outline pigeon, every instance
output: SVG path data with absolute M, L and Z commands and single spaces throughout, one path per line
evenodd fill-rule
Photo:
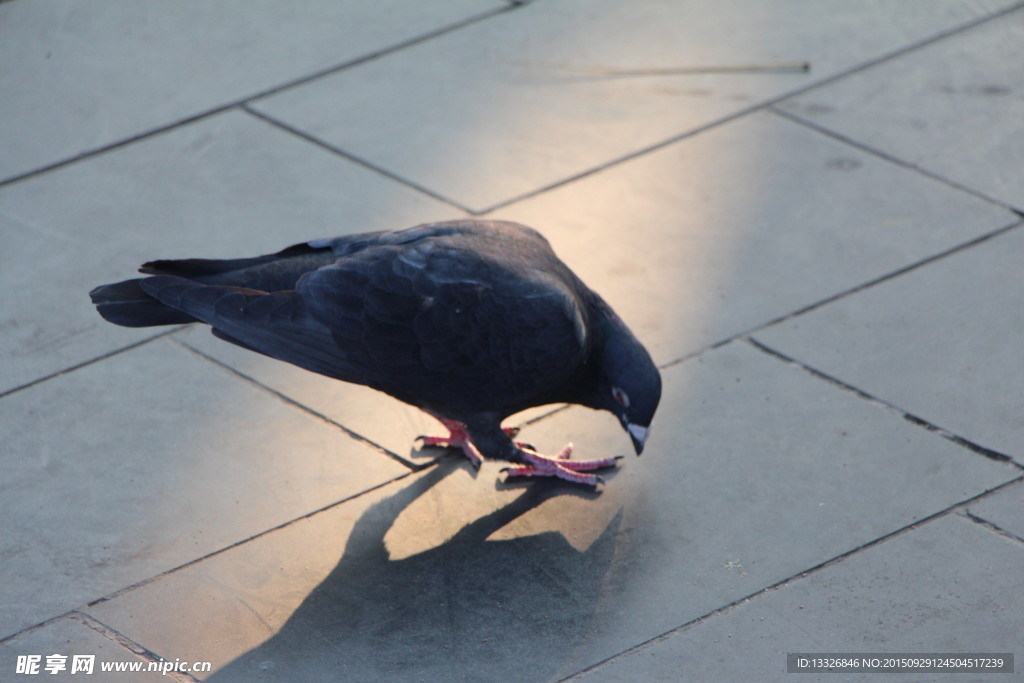
M 89 294 L 103 319 L 130 328 L 203 322 L 222 340 L 325 376 L 379 390 L 435 416 L 448 430 L 448 435 L 418 437 L 424 445 L 460 449 L 477 468 L 485 458 L 509 462 L 506 477 L 552 477 L 593 487 L 604 480 L 594 471 L 615 466 L 621 455 L 584 461 L 571 459 L 572 443 L 550 457 L 515 439 L 518 429 L 500 426 L 506 417 L 528 408 L 551 404 L 576 404 L 613 413 L 628 433 L 637 455 L 642 452 L 661 394 L 661 376 L 647 351 L 608 304 L 585 284 L 555 254 L 546 238 L 530 227 L 507 221 L 469 219 L 425 224 L 401 230 L 370 232 L 304 242 L 270 255 L 227 260 L 205 259 L 155 260 L 138 269 L 148 276 L 96 287 Z

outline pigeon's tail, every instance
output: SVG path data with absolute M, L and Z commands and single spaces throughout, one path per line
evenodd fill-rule
M 230 286 L 269 292 L 295 289 L 298 279 L 307 272 L 329 264 L 335 259 L 330 246 L 317 241 L 313 244 L 305 243 L 294 245 L 274 254 L 250 258 L 232 259 L 193 259 L 147 261 L 139 270 L 145 274 L 160 276 L 174 276 L 203 284 Z M 127 327 L 143 327 L 191 323 L 199 321 L 195 317 L 165 304 L 145 291 L 141 283 L 149 277 L 99 286 L 89 293 L 102 317 L 110 322 Z
M 140 284 L 143 278 L 137 278 L 116 283 L 99 286 L 90 292 L 91 299 L 101 316 L 109 322 L 126 327 L 146 327 L 197 322 L 197 319 L 181 311 L 169 307 L 144 292 Z

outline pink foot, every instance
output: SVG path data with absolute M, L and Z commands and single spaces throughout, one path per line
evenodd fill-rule
M 504 469 L 508 477 L 533 476 L 551 476 L 575 483 L 594 486 L 605 481 L 598 475 L 583 473 L 593 470 L 614 466 L 622 456 L 616 456 L 600 459 L 581 461 L 574 461 L 569 459 L 574 446 L 570 443 L 553 456 L 546 456 L 536 453 L 534 450 L 520 447 L 520 454 L 525 463 Z
M 477 470 L 483 462 L 483 456 L 472 442 L 463 424 L 457 421 L 439 418 L 442 423 L 449 431 L 449 436 L 418 436 L 417 440 L 421 441 L 424 447 L 460 448 Z M 504 433 L 510 437 L 514 437 L 519 431 L 519 427 L 503 427 Z M 517 446 L 523 447 L 523 443 L 516 442 Z

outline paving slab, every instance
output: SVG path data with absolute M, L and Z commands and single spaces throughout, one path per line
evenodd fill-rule
M 754 328 L 1019 220 L 1013 213 L 869 155 L 772 114 L 757 113 L 494 213 L 493 217 L 522 221 L 544 231 L 561 257 L 610 302 L 652 352 L 658 364 L 670 361 Z
M 83 5 L 61 0 L 47 3 L 11 2 L 0 4 L 0 62 L 6 65 L 0 76 L 0 139 L 4 139 L 4 153 L 0 158 L 0 181 L 179 121 L 357 59 L 505 6 L 500 0 L 448 0 L 414 4 L 393 0 L 369 4 L 357 1 L 304 3 L 302 11 L 278 3 L 225 0 L 168 4 L 153 0 Z
M 985 497 L 971 504 L 968 508 L 969 513 L 974 515 L 1019 538 L 1024 539 L 1024 485 L 1015 485 Z
M 69 683 L 85 680 L 162 682 L 183 680 L 171 675 L 164 675 L 159 671 L 148 671 L 149 660 L 98 631 L 99 625 L 89 626 L 83 618 L 67 617 L 0 643 L 0 675 L 6 681 L 23 681 L 42 680 Z M 18 657 L 39 655 L 38 669 L 18 670 Z M 113 666 L 140 667 L 139 672 L 103 672 L 104 664 Z M 91 671 L 87 662 L 75 663 L 75 655 L 92 656 Z M 51 655 L 59 655 L 50 661 Z M 52 670 L 46 667 L 52 663 Z
M 805 2 L 773 1 L 670 3 L 646 0 L 625 4 L 609 0 L 564 0 L 532 3 L 445 36 L 259 100 L 254 106 L 260 111 L 380 167 L 478 211 L 560 181 L 811 84 L 925 38 L 984 17 L 1013 3 L 932 2 L 924 5 L 894 1 L 850 4 L 839 0 Z M 811 62 L 811 71 L 709 73 L 668 76 L 618 76 L 608 71 L 780 64 Z
M 795 359 L 964 438 L 1023 462 L 1024 427 L 1019 379 L 1024 373 L 1024 365 L 1014 341 L 1024 326 L 1024 313 L 1019 305 L 1024 292 L 1019 266 L 1024 255 L 1024 230 L 1017 228 L 981 243 L 830 304 L 757 333 L 755 339 Z
M 664 408 L 643 458 L 628 458 L 596 493 L 553 482 L 499 483 L 501 463 L 488 463 L 476 474 L 457 455 L 430 469 L 87 608 L 88 614 L 164 656 L 216 661 L 213 680 L 322 680 L 326 672 L 360 679 L 543 680 L 569 675 L 659 634 L 1019 476 L 1018 468 L 987 460 L 748 345 L 734 343 L 667 370 Z M 573 438 L 581 458 L 618 452 L 629 444 L 613 418 L 590 410 L 571 409 L 531 426 L 523 436 L 548 452 Z
M 154 335 L 155 329 L 136 330 L 116 327 L 100 319 L 86 293 L 96 285 L 130 278 L 141 263 L 156 258 L 194 257 L 238 257 L 271 252 L 307 239 L 366 230 L 404 227 L 423 221 L 452 217 L 455 210 L 241 112 L 229 112 L 159 135 L 90 160 L 0 188 L 0 245 L 5 256 L 0 283 L 11 294 L 0 301 L 0 393 Z
M 1024 182 L 1019 171 L 1024 148 L 1024 68 L 1019 48 L 1024 38 L 1024 10 L 1020 10 L 781 103 L 783 109 L 870 147 L 1019 208 L 1024 207 Z
M 809 575 L 759 595 L 728 610 L 618 658 L 573 680 L 594 681 L 669 681 L 676 680 L 729 681 L 745 680 L 858 681 L 1010 680 L 1020 677 L 1020 635 L 1024 630 L 1021 594 L 1024 582 L 1018 568 L 1024 556 L 1024 546 L 952 514 L 899 535 Z M 1014 653 L 1016 677 L 1003 674 L 786 674 L 788 652 L 860 653 Z
M 164 338 L 5 397 L 0 403 L 0 424 L 8 425 L 3 452 L 4 489 L 0 494 L 0 510 L 5 526 L 2 548 L 4 582 L 0 583 L 0 635 L 5 636 L 325 506 L 407 473 L 408 469 L 387 456 L 356 441 L 334 427 L 287 404 Z

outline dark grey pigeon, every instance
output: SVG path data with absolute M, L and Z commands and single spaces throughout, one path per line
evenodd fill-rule
M 365 233 L 297 244 L 272 255 L 230 260 L 189 259 L 152 261 L 139 268 L 147 277 L 97 287 L 89 294 L 102 317 L 116 324 L 132 327 L 205 322 L 220 339 L 326 376 L 372 387 L 434 415 L 449 429 L 446 437 L 422 437 L 425 444 L 461 448 L 477 467 L 484 457 L 512 462 L 508 476 L 552 476 L 593 486 L 601 479 L 589 472 L 616 464 L 616 457 L 588 461 L 570 460 L 571 443 L 554 456 L 541 456 L 529 445 L 514 441 L 515 429 L 502 429 L 501 420 L 525 408 L 555 403 L 572 403 L 613 412 L 628 432 L 639 455 L 662 393 L 660 376 L 648 353 L 613 310 L 555 255 L 546 239 L 533 229 L 512 222 L 463 220 L 423 225 L 399 231 Z

